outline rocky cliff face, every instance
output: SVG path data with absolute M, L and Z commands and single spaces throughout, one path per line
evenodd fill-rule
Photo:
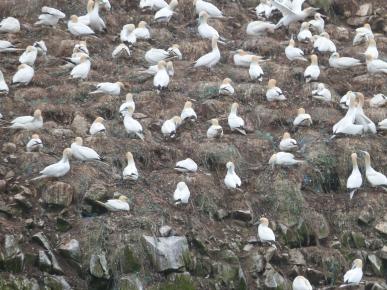
M 315 84 L 305 84 L 301 77 L 306 65 L 302 63 L 290 64 L 283 53 L 291 34 L 298 33 L 298 24 L 261 38 L 248 38 L 245 33 L 246 24 L 256 18 L 249 10 L 257 5 L 256 1 L 214 1 L 230 19 L 210 21 L 229 42 L 220 48 L 222 59 L 212 72 L 188 68 L 191 62 L 209 50 L 210 44 L 196 36 L 193 7 L 190 0 L 179 1 L 179 10 L 168 26 L 153 24 L 152 13 L 140 11 L 136 1 L 112 0 L 113 11 L 104 14 L 109 33 L 86 38 L 92 59 L 92 70 L 86 82 L 70 80 L 61 58 L 69 56 L 77 40 L 68 33 L 64 22 L 55 28 L 33 27 L 42 5 L 59 8 L 67 15 L 84 13 L 85 1 L 16 1 L 0 2 L 0 16 L 16 16 L 23 26 L 20 33 L 0 36 L 23 48 L 43 38 L 48 48 L 48 58 L 39 57 L 33 82 L 27 87 L 11 88 L 10 93 L 0 98 L 0 109 L 6 119 L 29 114 L 36 108 L 42 109 L 45 125 L 39 132 L 44 144 L 42 152 L 27 153 L 24 148 L 32 132 L 0 129 L 0 289 L 14 290 L 107 289 L 291 289 L 291 282 L 298 274 L 307 277 L 316 288 L 335 289 L 355 257 L 364 260 L 365 284 L 350 289 L 386 289 L 387 253 L 386 191 L 365 184 L 350 201 L 346 192 L 346 180 L 351 171 L 350 154 L 359 150 L 371 151 L 374 168 L 387 174 L 386 137 L 381 134 L 339 138 L 329 141 L 332 126 L 345 114 L 336 103 L 349 90 L 363 92 L 367 99 L 378 93 L 386 93 L 387 78 L 383 75 L 367 76 L 365 65 L 353 70 L 339 71 L 329 67 L 327 55 L 320 58 L 322 72 L 320 80 L 331 88 L 335 104 L 331 105 L 313 100 L 310 96 Z M 333 1 L 313 0 L 309 4 L 322 6 L 328 16 L 326 27 L 341 54 L 361 56 L 365 46 L 352 47 L 353 29 L 368 21 L 372 24 L 380 53 L 386 57 L 386 1 Z M 176 72 L 168 91 L 160 95 L 153 88 L 151 79 L 137 73 L 146 64 L 142 56 L 151 47 L 166 48 L 178 42 L 184 59 L 174 63 Z M 123 97 L 88 95 L 96 82 L 119 80 L 125 84 L 127 92 L 133 92 L 137 112 L 145 131 L 145 142 L 127 138 L 118 109 Z M 313 126 L 292 132 L 292 136 L 304 144 L 304 149 L 296 156 L 308 162 L 295 168 L 284 169 L 268 167 L 269 157 L 276 151 L 282 133 L 291 129 L 298 107 L 304 107 L 314 120 Z M 103 155 L 105 163 L 71 161 L 71 172 L 59 179 L 30 181 L 41 169 L 57 160 L 63 149 L 71 144 L 76 136 L 83 136 L 85 144 Z M 111 60 L 111 53 L 119 40 L 116 35 L 124 24 L 137 23 L 142 19 L 152 24 L 152 40 L 137 42 L 130 59 Z M 164 141 L 160 132 L 161 122 L 181 112 L 184 102 L 192 98 L 199 121 L 179 128 L 177 140 Z M 240 47 L 271 59 L 261 64 L 266 76 L 262 83 L 250 82 L 248 70 L 232 65 L 232 51 Z M 246 137 L 229 132 L 226 118 L 231 104 L 236 101 L 240 104 L 239 113 L 246 121 L 250 131 Z M 278 250 L 258 242 L 256 221 L 262 216 L 267 217 L 278 239 Z M 129 196 L 130 212 L 108 213 L 95 202 L 105 201 L 118 193 Z M 227 161 L 234 161 L 238 175 L 242 178 L 242 192 L 231 192 L 223 186 Z M 275 77 L 288 98 L 285 103 L 269 104 L 265 97 L 267 79 Z M 121 180 L 127 150 L 132 152 L 140 174 L 137 184 Z M 178 181 L 185 181 L 192 192 L 188 206 L 173 206 L 172 197 Z M 210 141 L 206 138 L 207 120 L 219 117 L 226 134 L 219 141 Z M 0 67 L 8 82 L 16 70 L 19 54 L 1 54 Z M 175 163 L 188 157 L 196 161 L 201 169 L 197 174 L 179 174 L 173 170 Z M 107 134 L 101 137 L 88 137 L 88 127 L 98 115 L 104 117 Z M 218 86 L 225 77 L 232 78 L 236 93 L 234 97 L 217 97 Z M 385 108 L 370 108 L 366 102 L 365 112 L 375 123 L 387 117 Z M 365 15 L 357 15 L 361 4 L 371 4 Z M 309 54 L 311 45 L 301 45 Z

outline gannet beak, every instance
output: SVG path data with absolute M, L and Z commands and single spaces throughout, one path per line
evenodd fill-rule
M 328 17 L 322 14 L 319 15 L 323 18 L 327 18 Z
M 259 220 L 252 225 L 259 225 L 260 224 Z

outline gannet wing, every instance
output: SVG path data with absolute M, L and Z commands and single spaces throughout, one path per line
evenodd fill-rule
M 279 2 L 278 0 L 274 0 L 272 3 L 273 6 L 277 8 L 281 12 L 283 16 L 292 15 L 294 15 L 295 14 L 290 7 L 285 4 L 288 2 Z
M 305 1 L 306 0 L 293 0 L 291 4 L 291 10 L 295 12 L 301 12 L 302 10 L 302 6 Z

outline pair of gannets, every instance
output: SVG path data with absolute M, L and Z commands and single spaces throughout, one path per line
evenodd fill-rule
M 314 90 L 312 90 L 312 98 L 317 99 L 323 101 L 330 102 L 332 99 L 331 93 L 329 89 L 325 87 L 326 86 L 322 83 L 320 83 L 316 86 L 318 87 Z
M 219 62 L 221 56 L 220 53 L 217 43 L 219 39 L 216 35 L 212 39 L 212 51 L 202 56 L 197 60 L 196 61 L 195 60 L 194 67 L 199 67 L 204 66 L 210 69 L 214 66 Z M 202 0 L 197 0 L 200 1 Z
M 305 69 L 304 73 L 304 77 L 306 82 L 315 81 L 317 80 L 320 74 L 320 69 L 318 65 L 318 59 L 317 55 L 311 55 L 311 64 Z
M 232 80 L 229 78 L 225 78 L 222 82 L 219 88 L 219 95 L 232 95 L 236 92 L 235 91 L 232 85 L 231 86 Z
M 286 100 L 286 98 L 280 88 L 276 86 L 277 81 L 274 79 L 270 79 L 268 82 L 268 88 L 266 92 L 266 98 L 269 102 L 276 101 L 281 101 Z
M 154 74 L 153 83 L 154 87 L 160 90 L 164 89 L 168 87 L 170 81 L 170 77 L 168 71 L 167 72 L 166 62 L 163 60 L 162 60 L 158 62 L 157 67 L 157 71 L 155 75 Z
M 125 116 L 126 112 L 130 106 L 131 107 L 133 108 L 133 113 L 135 110 L 135 104 L 133 99 L 133 95 L 130 93 L 129 92 L 126 96 L 125 102 L 121 104 L 120 108 L 119 109 L 119 114 L 120 112 L 122 116 Z
M 138 121 L 133 118 L 134 107 L 130 106 L 129 106 L 126 111 L 123 111 L 124 115 L 124 119 L 123 121 L 126 131 L 129 135 L 130 136 L 136 136 L 142 140 L 144 140 L 144 134 L 142 125 Z
M 262 243 L 268 243 L 274 247 L 275 248 L 276 248 L 275 243 L 275 239 L 276 241 L 275 235 L 273 231 L 269 226 L 269 221 L 267 218 L 263 217 L 261 219 L 260 217 L 258 228 L 258 235 L 257 235 L 259 239 Z
M 314 15 L 314 19 L 309 21 L 308 23 L 310 24 L 311 28 L 319 34 L 322 34 L 320 33 L 324 32 L 325 22 L 323 18 L 324 16 L 319 13 L 317 13 Z
M 357 45 L 369 39 L 374 38 L 374 36 L 370 26 L 368 23 L 365 23 L 363 27 L 358 28 L 354 31 L 356 32 L 353 41 L 353 45 Z
M 35 73 L 34 68 L 26 64 L 20 64 L 17 71 L 14 75 L 12 80 L 12 84 L 18 84 L 27 85 L 31 82 L 33 78 Z
M 33 67 L 38 54 L 38 49 L 34 46 L 28 46 L 21 56 L 19 58 L 19 62 L 22 64 L 26 64 Z
M 9 88 L 4 78 L 4 76 L 2 72 L 1 71 L 0 69 L 0 94 L 8 94 L 9 90 Z
M 182 204 L 187 204 L 189 200 L 190 194 L 189 188 L 185 182 L 179 182 L 177 185 L 173 195 L 173 197 L 175 205 Z
M 27 152 L 31 152 L 37 150 L 41 150 L 39 149 L 43 148 L 43 143 L 38 134 L 33 134 L 31 137 L 31 138 L 26 145 L 26 148 Z
M 369 54 L 366 54 L 366 58 L 367 70 L 370 74 L 383 73 L 387 74 L 387 62 L 382 60 L 373 58 L 373 57 L 371 53 L 367 53 Z
M 83 139 L 80 137 L 76 137 L 74 142 L 72 143 L 70 147 L 72 152 L 72 156 L 81 161 L 93 161 L 93 160 L 97 161 L 101 161 L 102 159 L 100 155 L 93 149 L 85 146 L 83 146 Z
M 0 21 L 0 33 L 16 33 L 20 31 L 20 24 L 19 20 L 13 17 L 8 17 Z
M 215 118 L 210 120 L 211 124 L 207 131 L 207 138 L 213 139 L 222 137 L 223 135 L 223 129 L 219 124 L 219 123 L 218 119 Z
M 41 110 L 37 109 L 34 112 L 33 116 L 21 116 L 16 118 L 11 121 L 11 126 L 10 124 L 9 128 L 16 129 L 37 130 L 43 127 L 43 120 Z
M 309 7 L 303 10 L 302 9 L 302 5 L 305 1 L 293 0 L 294 1 L 289 0 L 281 1 L 277 0 L 273 0 L 272 5 L 277 8 L 281 12 L 283 16 L 276 25 L 276 29 L 282 26 L 288 27 L 292 23 L 305 20 L 307 17 L 311 16 L 316 13 L 319 8 Z
M 95 0 L 93 9 L 89 15 L 89 25 L 93 31 L 100 32 L 106 31 L 106 25 L 104 21 L 100 16 L 99 14 L 100 6 L 103 2 L 104 1 L 96 0 Z
M 369 104 L 370 102 L 370 107 L 381 107 L 387 104 L 387 96 L 383 94 L 377 94 L 372 98 L 370 99 Z M 1 88 L 0 90 L 1 92 Z
M 71 57 L 62 58 L 67 62 L 66 68 L 67 67 L 73 67 L 79 64 L 80 64 L 82 55 L 83 56 L 89 56 L 89 50 L 88 50 L 86 41 L 80 41 L 79 43 L 75 44 Z
M 295 159 L 295 157 L 292 153 L 284 152 L 280 151 L 282 152 L 280 152 L 273 154 L 269 160 L 269 164 L 270 166 L 271 164 L 273 169 L 275 165 L 286 166 L 290 166 L 295 165 L 300 163 L 304 163 L 304 161 Z
M 127 164 L 123 171 L 123 179 L 126 180 L 136 181 L 137 180 L 139 176 L 137 168 L 134 161 L 133 155 L 131 152 L 127 152 L 126 154 Z
M 87 78 L 91 68 L 91 63 L 90 58 L 88 55 L 84 54 L 79 57 L 80 63 L 73 68 L 70 73 L 71 77 L 75 79 L 80 79 L 84 80 Z
M 262 36 L 268 33 L 273 33 L 275 29 L 276 25 L 270 22 L 260 21 L 254 21 L 247 24 L 246 31 L 247 35 L 254 36 Z
M 292 151 L 296 149 L 298 149 L 298 144 L 296 140 L 291 138 L 290 134 L 287 132 L 285 132 L 279 144 L 279 149 L 282 151 Z
M 116 96 L 120 95 L 121 91 L 121 87 L 122 89 L 124 88 L 124 84 L 121 82 L 117 82 L 113 83 L 109 82 L 104 82 L 96 85 L 97 90 L 91 92 L 88 94 L 97 94 L 101 93 L 110 95 L 115 96 Z
M 297 111 L 297 115 L 293 122 L 293 124 L 295 127 L 300 126 L 310 126 L 313 124 L 312 119 L 310 115 L 306 113 L 304 108 L 299 108 Z
M 197 172 L 198 168 L 198 167 L 195 161 L 194 161 L 190 158 L 188 158 L 177 162 L 174 168 L 176 171 L 184 173 L 193 173 Z
M 70 21 L 68 21 L 68 28 L 69 32 L 75 36 L 81 36 L 94 35 L 95 33 L 89 26 L 79 21 L 77 16 L 76 15 L 72 15 L 71 17 L 70 15 Z
M 192 102 L 190 101 L 186 101 L 183 109 L 181 113 L 180 117 L 182 121 L 182 122 L 191 121 L 196 121 L 197 119 L 197 115 L 193 108 L 192 107 Z
M 315 35 L 312 37 L 313 45 L 313 49 L 315 52 L 324 53 L 333 53 L 337 51 L 336 48 L 335 44 L 333 42 L 330 38 L 329 34 L 325 32 L 324 32 L 319 35 Z
M 117 199 L 110 199 L 105 202 L 96 201 L 96 203 L 97 203 L 107 209 L 107 210 L 115 212 L 116 211 L 129 211 L 130 209 L 127 196 L 122 195 Z
M 63 154 L 61 160 L 44 168 L 43 170 L 39 172 L 41 175 L 30 180 L 36 180 L 44 178 L 53 177 L 61 177 L 67 174 L 70 170 L 70 165 L 69 158 L 71 157 L 72 153 L 72 152 L 70 148 L 66 148 L 65 150 L 64 148 Z
M 298 32 L 297 37 L 298 41 L 303 42 L 308 42 L 312 40 L 312 34 L 310 30 L 309 31 L 310 23 L 306 22 L 303 22 L 301 25 L 299 33 Z
M 290 39 L 289 44 L 285 49 L 285 54 L 287 58 L 291 61 L 298 60 L 307 61 L 307 60 L 304 56 L 304 52 L 300 49 L 295 47 L 295 41 L 292 39 Z
M 146 9 L 148 8 L 154 10 L 159 10 L 169 5 L 168 4 L 165 0 L 140 0 L 139 7 L 142 9 Z
M 244 135 L 246 135 L 246 131 L 245 124 L 244 120 L 239 116 L 237 114 L 237 110 L 239 106 L 238 103 L 233 103 L 231 107 L 230 114 L 229 112 L 228 119 L 228 124 L 231 130 L 232 131 L 236 131 Z
M 228 190 L 229 189 L 236 189 L 240 187 L 241 185 L 241 180 L 239 176 L 235 173 L 235 166 L 233 162 L 229 161 L 226 165 L 227 171 L 226 175 L 224 179 L 224 183 Z
M 135 33 L 135 29 L 136 29 L 134 24 L 127 24 L 125 25 L 124 25 L 120 33 L 120 38 L 121 42 L 129 45 L 133 45 L 137 42 L 137 38 Z
M 174 138 L 176 137 L 176 131 L 178 127 L 182 124 L 182 120 L 180 116 L 175 116 L 170 119 L 167 120 L 162 124 L 161 131 L 164 137 L 173 139 Z
M 360 60 L 350 57 L 340 57 L 339 53 L 336 52 L 332 54 L 329 59 L 329 65 L 332 67 L 340 69 L 347 69 L 351 68 L 355 66 L 361 65 L 361 64 Z
M 267 19 L 271 17 L 273 11 L 277 8 L 273 6 L 271 0 L 260 0 L 260 2 L 255 8 L 256 15 L 258 18 L 263 17 Z
M 157 22 L 169 22 L 171 18 L 175 12 L 174 11 L 177 7 L 178 5 L 178 1 L 176 0 L 171 0 L 169 4 L 166 6 L 157 11 L 154 16 L 154 20 Z
M 59 20 L 65 18 L 66 16 L 64 13 L 57 9 L 51 7 L 43 6 L 41 9 L 42 14 L 38 16 L 39 21 L 35 22 L 34 25 L 56 26 Z
M 104 119 L 101 117 L 97 117 L 90 127 L 89 132 L 92 136 L 95 135 L 103 133 L 107 132 L 106 131 L 106 129 L 103 123 Z
M 193 5 L 195 6 L 195 10 L 196 14 L 200 14 L 201 11 L 203 11 L 207 12 L 210 17 L 219 18 L 220 18 L 224 17 L 222 12 L 213 4 L 209 2 L 202 0 L 193 0 Z

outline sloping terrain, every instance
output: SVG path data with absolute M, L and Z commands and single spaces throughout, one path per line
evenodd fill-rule
M 191 63 L 211 49 L 210 42 L 197 37 L 194 10 L 191 0 L 181 0 L 176 14 L 168 25 L 152 23 L 153 12 L 139 10 L 137 1 L 112 0 L 112 12 L 102 11 L 109 32 L 95 37 L 76 38 L 67 31 L 67 23 L 62 21 L 54 28 L 33 26 L 43 5 L 59 8 L 68 16 L 85 14 L 86 2 L 61 0 L 11 1 L 0 2 L 0 17 L 13 16 L 20 20 L 23 29 L 18 34 L 0 34 L 0 39 L 7 39 L 22 48 L 44 39 L 48 49 L 47 58 L 40 56 L 35 64 L 35 77 L 30 85 L 10 89 L 9 95 L 0 97 L 0 110 L 5 120 L 31 114 L 38 108 L 43 111 L 44 127 L 38 132 L 44 144 L 41 152 L 26 153 L 25 146 L 33 132 L 0 129 L 0 289 L 172 289 L 291 289 L 291 282 L 298 274 L 307 277 L 316 288 L 333 289 L 342 283 L 342 276 L 356 257 L 364 261 L 364 284 L 350 289 L 386 289 L 387 257 L 387 194 L 383 189 L 370 187 L 366 181 L 351 201 L 346 191 L 346 181 L 352 169 L 350 154 L 362 150 L 370 152 L 374 168 L 387 175 L 386 136 L 381 134 L 330 139 L 332 126 L 346 114 L 338 105 L 339 98 L 349 90 L 362 92 L 366 97 L 365 113 L 376 123 L 387 117 L 386 108 L 370 108 L 367 101 L 376 93 L 387 93 L 386 75 L 368 75 L 365 64 L 352 70 L 341 71 L 329 67 L 327 54 L 319 57 L 321 72 L 319 80 L 331 89 L 334 101 L 331 105 L 311 99 L 311 92 L 317 84 L 305 84 L 303 73 L 307 64 L 302 62 L 290 63 L 284 54 L 289 38 L 299 30 L 299 24 L 259 38 L 248 38 L 245 32 L 247 23 L 257 18 L 251 9 L 257 5 L 256 1 L 213 1 L 229 18 L 209 21 L 228 42 L 220 47 L 222 60 L 212 71 L 191 68 Z M 384 24 L 387 20 L 386 1 L 330 1 L 316 0 L 309 3 L 326 8 L 326 28 L 341 55 L 350 55 L 364 60 L 365 44 L 352 47 L 354 29 L 366 21 L 372 24 L 381 58 L 387 57 L 387 38 Z M 147 65 L 143 56 L 150 47 L 166 48 L 179 43 L 184 60 L 174 62 L 175 72 L 167 91 L 160 93 L 153 89 L 152 78 L 139 73 Z M 169 225 L 175 236 L 186 237 L 189 249 L 183 253 L 183 267 L 161 271 L 161 266 L 153 262 L 144 236 L 160 236 L 159 227 Z M 77 136 L 83 137 L 85 144 L 104 156 L 104 163 L 71 161 L 71 171 L 62 178 L 31 181 L 44 167 L 57 161 Z M 144 20 L 151 26 L 152 40 L 136 42 L 129 59 L 112 60 L 111 53 L 119 43 L 119 33 L 123 25 Z M 86 38 L 92 61 L 92 69 L 86 81 L 71 80 L 61 58 L 71 56 L 73 45 Z M 268 163 L 270 156 L 279 151 L 278 143 L 286 130 L 304 146 L 295 156 L 307 162 L 292 168 L 272 168 Z M 128 138 L 118 109 L 128 91 L 134 94 L 136 114 L 145 131 L 145 141 Z M 191 100 L 198 117 L 196 123 L 180 126 L 176 140 L 165 140 L 160 131 L 163 121 L 180 114 L 186 100 Z M 234 66 L 232 54 L 238 47 L 269 59 L 261 64 L 265 75 L 262 83 L 250 81 L 248 69 Z M 278 240 L 277 250 L 257 242 L 257 222 L 262 215 L 268 218 Z M 226 122 L 232 102 L 240 103 L 238 113 L 246 122 L 249 132 L 244 136 L 231 132 Z M 103 81 L 123 81 L 125 89 L 121 96 L 89 95 L 95 84 Z M 118 193 L 129 197 L 130 211 L 109 213 L 95 203 L 105 201 Z M 242 178 L 241 191 L 228 191 L 223 184 L 227 161 L 235 161 L 237 174 Z M 0 54 L 0 68 L 9 84 L 17 68 L 19 53 Z M 123 182 L 121 175 L 126 164 L 125 155 L 129 150 L 133 153 L 140 177 L 136 183 Z M 268 78 L 274 78 L 289 100 L 270 104 L 265 97 Z M 188 206 L 174 206 L 172 197 L 178 181 L 185 181 L 192 194 Z M 196 161 L 200 169 L 196 174 L 180 174 L 173 169 L 176 162 L 189 157 Z M 220 140 L 207 140 L 206 133 L 211 118 L 219 118 L 225 134 Z M 294 130 L 292 123 L 301 106 L 312 116 L 313 126 Z M 106 136 L 90 137 L 87 130 L 97 116 L 103 117 L 107 131 Z M 236 92 L 234 96 L 218 96 L 218 86 L 226 76 L 231 78 Z M 359 6 L 367 2 L 374 4 L 372 14 L 363 18 L 356 16 Z M 71 239 L 79 242 L 80 253 L 69 246 Z M 297 43 L 308 55 L 312 45 Z M 360 155 L 359 165 L 364 173 L 364 162 Z

